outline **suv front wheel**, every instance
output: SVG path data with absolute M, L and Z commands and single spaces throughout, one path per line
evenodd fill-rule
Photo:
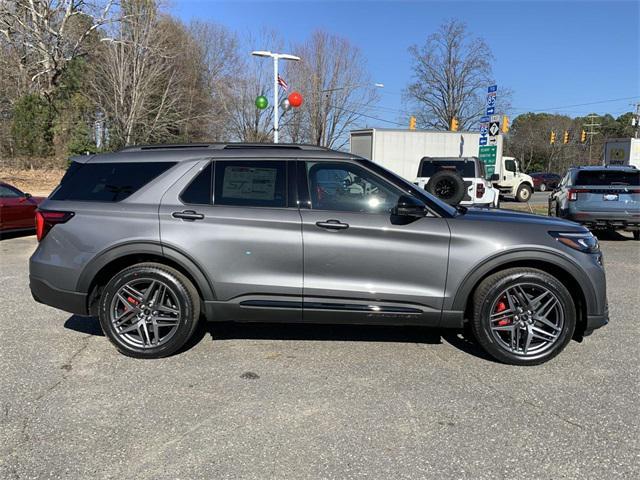
M 102 292 L 99 308 L 99 319 L 103 331 L 120 352 L 131 357 L 144 358 L 159 358 L 168 356 L 179 350 L 194 333 L 200 313 L 200 303 L 197 291 L 191 282 L 180 272 L 170 267 L 155 263 L 141 263 L 122 270 L 112 278 Z
M 474 336 L 482 347 L 493 357 L 502 362 L 515 365 L 535 365 L 548 361 L 564 349 L 574 333 L 576 321 L 576 309 L 572 298 L 566 287 L 554 277 L 543 271 L 530 268 L 512 268 L 493 274 L 481 282 L 474 295 L 474 314 L 471 325 Z

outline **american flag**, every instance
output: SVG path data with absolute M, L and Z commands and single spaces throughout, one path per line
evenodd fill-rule
M 277 81 L 278 85 L 279 85 L 286 91 L 288 91 L 288 85 L 284 79 L 279 75 L 278 74 Z

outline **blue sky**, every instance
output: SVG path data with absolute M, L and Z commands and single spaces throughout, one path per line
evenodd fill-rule
M 257 33 L 264 28 L 277 31 L 286 43 L 303 41 L 311 30 L 322 29 L 348 38 L 364 52 L 374 81 L 384 83 L 380 101 L 370 115 L 391 121 L 403 120 L 401 92 L 411 79 L 411 61 L 407 49 L 412 44 L 421 44 L 445 19 L 456 18 L 466 22 L 472 35 L 484 38 L 492 49 L 495 59 L 493 69 L 497 84 L 513 90 L 513 114 L 529 111 L 553 111 L 575 116 L 593 112 L 619 114 L 632 110 L 630 103 L 640 100 L 640 1 L 550 1 L 355 1 L 322 1 L 256 2 L 242 1 L 172 0 L 171 12 L 186 21 L 197 19 L 217 22 L 240 34 Z M 384 122 L 367 119 L 368 126 L 394 126 Z M 621 99 L 590 105 L 580 104 Z

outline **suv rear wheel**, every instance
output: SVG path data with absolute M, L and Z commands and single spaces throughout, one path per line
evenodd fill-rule
M 200 313 L 200 303 L 197 291 L 191 282 L 180 272 L 170 267 L 155 263 L 141 263 L 125 269 L 115 275 L 108 283 L 101 295 L 99 310 L 99 320 L 105 334 L 121 353 L 132 357 L 143 358 L 159 358 L 169 356 L 181 348 L 194 333 Z
M 474 315 L 471 325 L 474 336 L 482 347 L 493 357 L 502 362 L 515 365 L 536 365 L 549 360 L 563 350 L 572 337 L 576 322 L 576 309 L 572 298 L 566 287 L 554 277 L 540 270 L 528 268 L 512 268 L 493 274 L 481 282 L 474 295 Z

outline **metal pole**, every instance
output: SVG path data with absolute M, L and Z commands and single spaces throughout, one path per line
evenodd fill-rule
M 278 143 L 279 138 L 278 136 L 279 124 L 279 120 L 278 89 L 278 56 L 274 54 L 273 58 L 274 66 L 274 93 L 273 95 L 274 99 L 274 103 L 273 107 L 274 111 L 274 143 Z

